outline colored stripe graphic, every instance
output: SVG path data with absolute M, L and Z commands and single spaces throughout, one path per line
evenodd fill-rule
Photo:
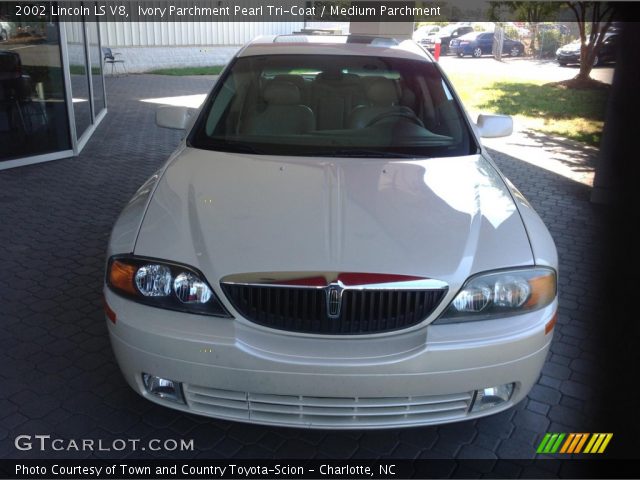
M 582 447 L 589 437 L 589 433 L 572 433 L 569 437 L 564 445 L 560 451 L 560 453 L 579 453 Z
M 552 448 L 550 453 L 556 453 L 561 444 L 563 439 L 564 439 L 566 434 L 564 433 L 560 433 L 555 443 Z
M 597 453 L 603 453 L 612 438 L 613 434 L 612 433 L 608 433 L 607 432 L 606 437 Z
M 557 433 L 553 433 L 546 446 L 544 450 L 544 453 L 552 453 L 551 450 L 556 441 L 558 435 Z
M 610 440 L 611 440 L 612 434 L 608 433 L 596 433 L 592 435 L 592 436 L 583 453 L 603 453 Z
M 541 442 L 537 450 L 537 453 L 556 453 L 566 435 L 565 433 L 547 433 Z
M 578 433 L 580 434 L 576 434 L 576 439 L 569 449 L 568 453 L 580 453 L 580 452 L 583 447 L 589 436 L 589 434 L 587 433 Z
M 544 451 L 544 449 L 551 436 L 551 434 L 549 433 L 547 433 L 539 445 L 537 451 L 537 453 L 543 453 Z
M 572 443 L 573 442 L 576 435 L 575 433 L 570 433 L 562 448 L 559 453 L 567 453 L 567 451 L 569 447 Z
M 587 454 L 598 454 L 603 453 L 611 440 L 613 435 L 612 433 L 571 433 L 567 434 L 563 433 L 546 433 L 537 449 L 536 453 L 545 453 L 578 454 L 582 453 Z

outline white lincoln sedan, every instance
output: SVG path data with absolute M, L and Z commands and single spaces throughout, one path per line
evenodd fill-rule
M 104 290 L 106 315 L 114 353 L 126 380 L 137 393 L 161 405 L 201 415 L 260 424 L 331 429 L 403 427 L 461 421 L 499 412 L 524 399 L 538 377 L 550 344 L 557 311 L 557 255 L 553 240 L 538 215 L 493 163 L 479 139 L 511 134 L 511 117 L 482 114 L 471 123 L 450 83 L 430 55 L 414 43 L 375 38 L 278 36 L 260 39 L 241 49 L 222 74 L 200 110 L 181 107 L 160 107 L 156 119 L 160 126 L 187 130 L 186 136 L 170 159 L 135 194 L 116 222 L 109 243 Z

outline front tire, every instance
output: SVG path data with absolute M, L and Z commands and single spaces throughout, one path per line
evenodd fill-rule
M 458 58 L 459 56 L 460 58 L 464 57 L 464 53 L 463 52 L 459 52 L 458 54 Z
M 0 30 L 0 41 L 7 41 L 8 39 L 8 32 L 7 34 L 6 30 L 2 30 L 1 32 Z
M 600 60 L 599 56 L 596 55 L 594 58 L 593 65 L 595 67 L 599 66 L 600 64 Z
M 472 54 L 474 58 L 480 58 L 482 55 L 482 51 L 480 47 L 477 47 L 473 49 L 473 53 Z
M 515 57 L 520 56 L 520 50 L 518 47 L 514 46 L 515 47 L 512 47 L 510 51 L 510 55 L 511 57 Z

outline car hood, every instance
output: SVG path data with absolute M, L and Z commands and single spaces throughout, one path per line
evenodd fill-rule
M 581 44 L 579 43 L 570 43 L 572 44 L 568 44 L 561 47 L 560 51 L 570 53 L 579 52 L 580 50 Z
M 213 285 L 226 275 L 253 272 L 365 272 L 410 275 L 439 279 L 456 288 L 472 273 L 498 268 L 533 264 L 532 253 L 524 226 L 508 189 L 492 165 L 480 155 L 419 160 L 340 158 L 280 157 L 205 151 L 186 148 L 166 170 L 159 182 L 147 209 L 135 248 L 136 254 L 184 263 L 199 268 Z

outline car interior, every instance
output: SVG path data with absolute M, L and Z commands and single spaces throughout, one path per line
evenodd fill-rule
M 303 62 L 304 67 L 290 55 L 239 58 L 210 104 L 203 134 L 210 139 L 265 144 L 347 147 L 382 147 L 437 146 L 454 147 L 463 144 L 468 149 L 468 140 L 461 112 L 437 69 L 433 65 L 408 60 L 371 57 L 326 57 L 322 56 Z

